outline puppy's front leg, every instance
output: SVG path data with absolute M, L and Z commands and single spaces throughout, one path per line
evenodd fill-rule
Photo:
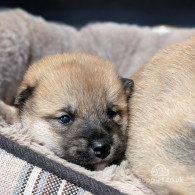
M 12 106 L 10 106 L 6 104 L 2 101 L 0 99 L 0 115 L 5 121 L 6 122 L 9 124 L 13 124 L 13 123 L 18 121 L 18 109 L 16 107 Z

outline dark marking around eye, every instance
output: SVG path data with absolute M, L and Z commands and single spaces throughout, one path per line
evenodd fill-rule
M 118 112 L 116 112 L 110 109 L 108 109 L 107 112 L 108 117 L 111 119 L 114 118 L 117 114 L 118 116 Z
M 76 109 L 75 111 L 72 107 L 68 106 L 69 107 L 66 107 L 56 111 L 55 112 L 48 115 L 44 117 L 43 118 L 49 122 L 52 120 L 52 121 L 56 121 L 60 122 L 64 124 L 70 124 L 75 120 L 76 114 Z M 60 114 L 61 112 L 61 116 Z
M 76 111 L 73 107 L 69 106 L 64 108 L 63 108 L 58 111 L 62 112 L 66 112 L 68 115 L 69 116 L 72 118 L 74 118 L 76 115 Z

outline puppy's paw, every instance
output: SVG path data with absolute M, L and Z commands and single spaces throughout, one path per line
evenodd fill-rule
M 12 124 L 19 121 L 18 113 L 18 109 L 16 107 L 12 106 L 10 106 L 6 104 L 2 101 L 0 99 L 0 116 L 4 119 L 6 123 L 11 124 Z

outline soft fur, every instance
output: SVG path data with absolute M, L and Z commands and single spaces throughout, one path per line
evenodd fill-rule
M 130 125 L 128 147 L 126 155 L 131 165 L 133 173 L 144 181 L 159 194 L 178 194 L 195 195 L 195 37 L 184 42 L 173 45 L 162 51 L 156 55 L 132 77 L 135 83 L 134 93 L 130 102 Z M 164 179 L 164 181 L 158 180 L 159 179 Z M 161 170 L 161 173 L 156 172 Z M 164 176 L 160 174 L 165 174 Z
M 91 169 L 102 169 L 109 165 L 122 159 L 126 148 L 127 136 L 128 112 L 127 101 L 133 87 L 133 82 L 128 79 L 121 79 L 118 75 L 115 69 L 115 65 L 111 62 L 105 59 L 92 55 L 81 53 L 75 54 L 61 54 L 50 56 L 32 65 L 28 70 L 25 75 L 17 94 L 15 104 L 19 109 L 19 115 L 22 122 L 23 126 L 30 126 L 33 138 L 52 151 L 57 155 L 69 161 Z M 64 123 L 60 120 L 65 117 L 68 122 Z M 39 127 L 43 129 L 40 131 Z
M 2 101 L 0 99 L 0 115 L 8 124 L 12 124 L 19 121 L 18 113 L 18 109 L 16 107 L 12 106 L 10 106 L 6 104 Z

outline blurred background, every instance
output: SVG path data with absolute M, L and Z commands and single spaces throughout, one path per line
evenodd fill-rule
M 171 25 L 181 27 L 195 27 L 195 0 L 164 0 L 160 1 L 154 0 L 91 0 L 37 0 L 0 0 L 0 6 L 3 8 L 13 8 L 18 7 L 22 8 L 31 13 L 35 15 L 39 15 L 48 20 L 61 22 L 79 27 L 92 22 L 99 22 L 110 21 L 122 23 L 145 25 L 153 26 L 163 24 L 167 25 Z

